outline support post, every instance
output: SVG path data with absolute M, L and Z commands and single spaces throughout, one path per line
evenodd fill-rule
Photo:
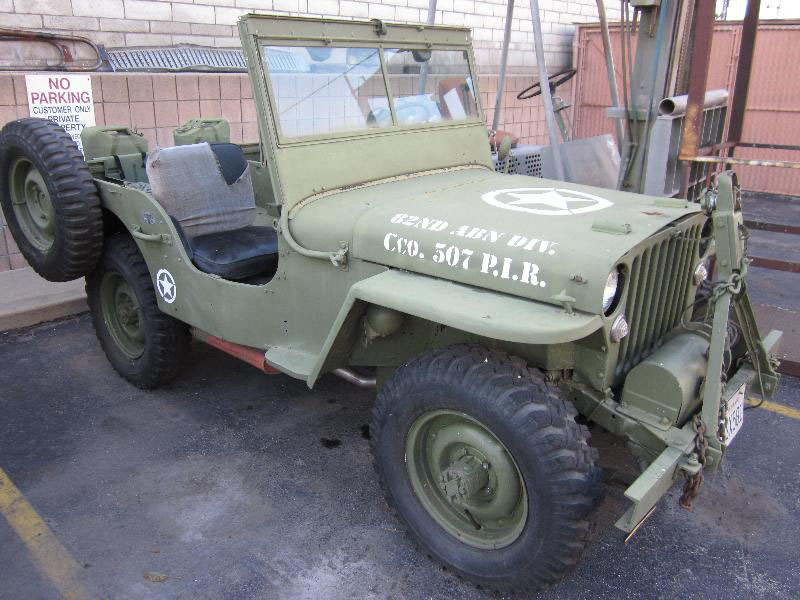
M 426 62 L 421 65 L 420 72 L 419 89 L 418 94 L 423 95 L 425 91 L 429 65 Z M 429 0 L 427 19 L 427 24 L 431 25 L 435 24 L 435 17 L 437 5 L 437 0 Z
M 565 181 L 565 172 L 562 157 L 551 92 L 549 84 L 543 44 L 539 4 L 538 0 L 530 0 L 530 5 L 534 42 L 534 48 L 537 61 L 537 66 L 542 98 L 544 104 L 545 116 L 557 179 Z
M 435 22 L 435 16 L 437 4 L 437 0 L 429 0 L 428 12 L 427 19 L 427 24 L 432 26 Z
M 615 68 L 612 51 L 607 17 L 604 0 L 596 0 L 600 24 L 609 82 L 611 99 L 611 104 L 614 108 L 620 106 L 619 101 L 619 97 L 615 73 Z M 623 138 L 621 120 L 615 117 L 615 132 L 618 148 L 622 150 Z
M 737 142 L 741 141 L 742 132 L 749 87 L 751 71 L 757 33 L 760 7 L 761 0 L 749 0 L 743 24 L 733 98 L 731 104 L 730 117 L 727 141 Z
M 679 153 L 679 159 L 688 161 L 698 156 L 702 133 L 704 104 L 713 35 L 715 15 L 715 0 L 697 0 L 693 22 L 691 28 L 691 33 L 694 43 L 690 65 L 687 108 Z M 681 189 L 681 197 L 688 197 L 692 162 L 686 162 L 683 166 Z
M 703 119 L 703 111 L 713 33 L 715 4 L 715 0 L 697 0 L 694 17 L 691 29 L 691 37 L 695 40 L 690 65 L 687 107 L 679 157 L 685 159 L 698 156 Z
M 502 101 L 505 88 L 506 71 L 510 41 L 511 29 L 513 16 L 514 0 L 508 0 L 504 28 L 504 34 L 501 57 L 500 69 L 498 79 L 497 91 L 492 126 L 492 131 L 496 132 L 499 126 L 500 121 Z

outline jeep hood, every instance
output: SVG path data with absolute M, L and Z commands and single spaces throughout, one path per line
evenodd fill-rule
M 645 239 L 684 216 L 699 211 L 694 205 L 628 193 L 524 176 L 497 174 L 487 169 L 466 167 L 437 173 L 408 176 L 314 196 L 295 205 L 289 213 L 294 236 L 304 246 L 316 249 L 337 248 L 340 241 L 348 241 L 353 258 L 558 305 L 564 295 L 574 298 L 575 309 L 595 314 L 602 313 L 602 295 L 605 279 L 621 258 Z

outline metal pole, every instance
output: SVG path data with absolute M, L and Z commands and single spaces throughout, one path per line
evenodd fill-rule
M 427 19 L 427 24 L 432 26 L 435 22 L 435 16 L 437 4 L 437 0 L 429 0 L 428 12 Z
M 697 0 L 691 29 L 691 33 L 694 43 L 689 70 L 688 101 L 678 159 L 685 161 L 692 161 L 699 153 L 704 113 L 703 114 L 715 17 L 715 0 Z M 692 163 L 686 162 L 683 166 L 681 189 L 681 197 L 688 198 Z
M 425 92 L 426 83 L 429 67 L 429 62 L 424 62 L 420 69 L 419 89 L 418 94 L 422 96 Z M 435 22 L 435 17 L 437 4 L 437 0 L 429 0 L 429 3 L 427 19 L 427 24 L 432 26 Z
M 752 64 L 757 32 L 761 0 L 749 0 L 743 24 L 733 97 L 731 103 L 730 118 L 727 141 L 741 142 L 741 137 L 749 87 Z
M 596 0 L 602 35 L 602 39 L 606 61 L 612 106 L 616 108 L 620 106 L 619 101 L 619 97 L 615 73 L 615 68 L 612 51 L 607 17 L 604 0 Z M 618 148 L 622 149 L 623 139 L 622 126 L 619 119 L 614 119 L 615 125 L 615 131 Z
M 496 132 L 499 126 L 501 111 L 502 100 L 504 92 L 507 63 L 510 42 L 510 38 L 513 14 L 514 0 L 508 0 L 504 28 L 504 34 L 501 57 L 500 69 L 498 77 L 498 82 L 496 99 L 492 127 L 492 131 Z
M 535 50 L 541 93 L 544 105 L 547 126 L 556 174 L 559 180 L 565 181 L 564 167 L 560 150 L 560 144 L 553 106 L 552 96 L 548 80 L 543 43 L 539 6 L 538 0 L 530 0 L 530 6 Z
M 691 58 L 689 74 L 688 100 L 679 157 L 683 160 L 698 156 L 703 120 L 703 108 L 705 97 L 715 15 L 715 0 L 697 0 L 691 33 L 694 43 L 693 53 Z
M 428 25 L 433 25 L 436 21 L 436 0 L 428 0 Z

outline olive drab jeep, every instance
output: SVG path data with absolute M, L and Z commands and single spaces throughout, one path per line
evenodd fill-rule
M 194 337 L 264 369 L 302 379 L 311 387 L 327 372 L 378 390 L 370 427 L 376 471 L 387 500 L 428 555 L 457 573 L 491 590 L 532 591 L 559 581 L 580 559 L 602 486 L 597 451 L 588 444 L 588 421 L 625 438 L 643 471 L 624 493 L 631 504 L 616 526 L 632 533 L 676 480 L 686 480 L 683 503 L 696 497 L 703 474 L 715 471 L 742 424 L 745 396 L 774 394 L 778 382 L 771 353 L 781 333 L 760 338 L 747 296 L 743 222 L 736 177 L 723 172 L 699 204 L 494 172 L 468 29 L 451 27 L 248 15 L 238 23 L 258 111 L 260 143 L 251 145 L 227 144 L 221 123 L 194 123 L 180 129 L 175 146 L 150 150 L 142 136 L 123 127 L 93 127 L 83 130 L 84 158 L 57 124 L 28 118 L 5 125 L 0 138 L 1 203 L 10 229 L 25 257 L 43 277 L 57 281 L 84 277 L 96 334 L 113 367 L 133 385 L 154 389 L 175 377 Z

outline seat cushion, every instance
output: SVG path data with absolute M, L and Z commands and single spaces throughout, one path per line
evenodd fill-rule
M 277 234 L 274 228 L 267 226 L 250 226 L 241 229 L 198 236 L 185 240 L 193 261 L 201 271 L 219 276 L 225 279 L 238 280 L 261 274 L 273 274 L 277 268 L 278 254 Z

